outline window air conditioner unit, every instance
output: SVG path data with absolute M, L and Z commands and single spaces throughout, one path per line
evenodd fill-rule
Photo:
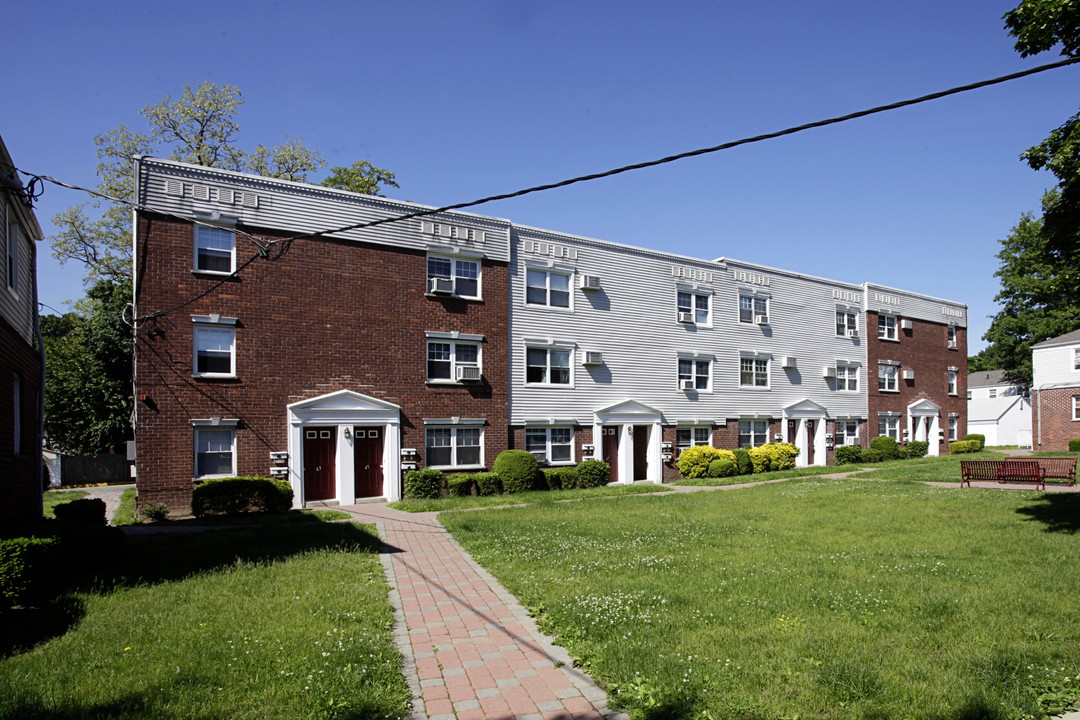
M 768 315 L 755 315 L 755 323 L 759 325 L 769 325 Z
M 782 368 L 797 368 L 797 359 L 792 356 L 782 356 Z
M 902 319 L 900 324 L 902 329 L 907 330 L 912 329 L 912 321 L 908 319 Z
M 833 366 L 825 366 L 822 370 L 822 378 L 836 378 L 836 368 Z
M 679 323 L 694 324 L 694 317 L 693 313 L 687 312 L 679 312 L 677 319 Z
M 902 370 L 902 378 L 905 380 L 914 380 L 915 375 L 913 370 Z
M 691 379 L 684 379 L 680 381 L 680 389 L 684 391 L 691 391 L 696 389 L 696 385 L 695 380 Z
M 954 339 L 953 341 L 949 341 L 947 345 L 949 349 L 956 349 L 957 347 L 957 343 Z
M 542 464 L 546 463 L 546 451 L 532 451 L 533 456 L 534 456 L 538 463 Z
M 453 294 L 453 280 L 448 278 L 428 278 L 428 292 L 432 294 Z
M 580 287 L 584 290 L 599 290 L 601 287 L 601 281 L 598 276 L 588 275 L 580 275 Z
M 857 329 L 849 329 L 847 332 L 847 336 L 850 338 L 858 338 L 859 334 Z
M 584 362 L 585 365 L 599 365 L 603 364 L 603 356 L 602 352 L 596 351 L 585 351 Z
M 481 372 L 479 367 L 474 365 L 461 365 L 456 368 L 456 376 L 458 381 L 479 381 L 481 378 Z

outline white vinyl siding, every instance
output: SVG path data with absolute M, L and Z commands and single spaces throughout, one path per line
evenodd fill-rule
M 526 304 L 558 308 L 570 308 L 571 304 L 570 285 L 570 277 L 569 273 L 534 269 L 530 268 L 526 272 Z
M 680 315 L 687 314 L 692 317 L 694 324 L 707 326 L 711 325 L 710 306 L 710 299 L 708 295 L 704 294 L 685 291 L 677 291 L 677 311 Z
M 769 360 L 764 358 L 750 358 L 744 357 L 740 359 L 740 384 L 742 387 L 769 388 Z

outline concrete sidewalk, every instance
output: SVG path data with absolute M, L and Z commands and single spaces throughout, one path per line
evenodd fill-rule
M 588 676 L 574 668 L 567 652 L 540 633 L 527 611 L 456 543 L 432 513 L 404 513 L 374 503 L 339 507 L 362 522 L 375 523 L 385 546 L 382 558 L 392 590 L 389 597 L 395 609 L 398 643 L 404 657 L 405 674 L 414 695 L 413 720 L 598 720 L 602 718 L 626 720 L 627 716 L 608 710 L 606 694 Z

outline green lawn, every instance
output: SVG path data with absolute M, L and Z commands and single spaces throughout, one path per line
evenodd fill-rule
M 527 507 L 440 515 L 441 522 L 539 618 L 539 623 L 636 718 L 909 718 L 941 720 L 1041 717 L 1080 697 L 1080 625 L 1073 616 L 1080 574 L 1080 496 L 935 487 L 901 478 L 959 482 L 958 459 L 904 463 L 843 481 L 810 476 L 732 492 L 656 495 L 598 502 L 532 504 Z
M 545 490 L 487 496 L 447 497 L 436 499 L 405 499 L 389 504 L 389 507 L 407 512 L 438 512 L 453 510 L 541 503 L 642 494 L 670 492 L 670 488 L 652 484 L 607 486 L 594 488 L 565 490 Z
M 43 503 L 43 513 L 45 518 L 55 518 L 54 510 L 57 505 L 68 503 L 87 496 L 87 491 L 72 490 L 70 491 L 48 491 L 44 492 L 42 497 Z
M 401 658 L 391 638 L 392 617 L 383 570 L 378 558 L 379 541 L 370 527 L 346 523 L 304 523 L 128 537 L 123 557 L 88 586 L 47 608 L 11 610 L 0 614 L 6 628 L 30 633 L 41 618 L 36 648 L 9 649 L 0 659 L 0 718 L 352 718 L 401 717 L 407 713 L 410 695 L 401 673 Z

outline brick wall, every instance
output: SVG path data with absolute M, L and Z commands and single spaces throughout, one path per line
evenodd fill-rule
M 138 219 L 138 315 L 170 309 L 204 292 L 208 293 L 177 311 L 141 323 L 136 341 L 138 474 L 139 506 L 153 499 L 179 509 L 189 505 L 194 471 L 192 418 L 237 418 L 237 473 L 268 475 L 269 452 L 287 450 L 287 404 L 347 389 L 401 406 L 401 446 L 424 450 L 424 417 L 487 418 L 484 430 L 485 463 L 490 466 L 498 452 L 507 446 L 507 265 L 483 262 L 483 302 L 426 296 L 426 253 L 330 239 L 299 240 L 277 261 L 256 260 L 232 280 L 192 273 L 193 225 L 144 212 Z M 486 336 L 482 347 L 483 383 L 444 386 L 426 385 L 426 331 L 455 331 Z M 193 378 L 193 314 L 236 317 L 236 380 Z M 237 264 L 253 254 L 253 245 L 237 237 Z M 244 229 L 266 239 L 283 236 L 271 230 Z
M 41 487 L 38 481 L 40 457 L 36 444 L 38 431 L 37 416 L 39 404 L 38 395 L 40 384 L 40 356 L 4 319 L 0 317 L 0 345 L 5 351 L 0 352 L 0 499 L 0 520 L 7 521 L 27 520 L 41 517 Z M 19 405 L 20 442 L 17 453 L 15 446 L 16 423 L 14 393 L 16 376 L 18 377 L 20 394 Z
M 1046 389 L 1032 392 L 1032 433 L 1036 451 L 1068 451 L 1070 440 L 1080 438 L 1080 420 L 1073 420 L 1073 398 L 1080 395 L 1080 386 L 1062 388 Z

